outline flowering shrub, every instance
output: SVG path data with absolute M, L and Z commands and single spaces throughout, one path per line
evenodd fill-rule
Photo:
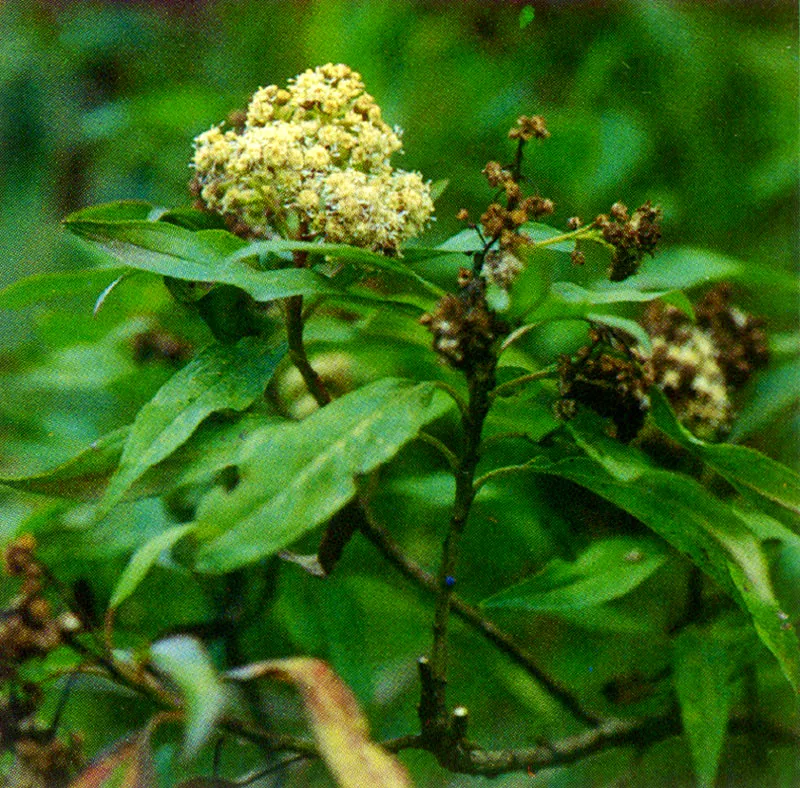
M 6 548 L 6 573 L 23 587 L 7 600 L 0 632 L 0 741 L 11 786 L 155 786 L 160 779 L 189 786 L 254 785 L 279 771 L 294 786 L 330 778 L 345 787 L 405 788 L 414 779 L 401 752 L 419 749 L 439 771 L 487 777 L 565 767 L 578 770 L 601 750 L 634 749 L 636 760 L 619 762 L 620 782 L 641 768 L 661 770 L 665 746 L 707 786 L 725 766 L 725 735 L 771 740 L 778 758 L 793 757 L 798 731 L 757 714 L 751 697 L 765 684 L 788 707 L 800 686 L 796 601 L 781 578 L 797 553 L 798 474 L 748 447 L 724 443 L 743 384 L 769 360 L 763 324 L 730 303 L 731 288 L 718 284 L 694 305 L 679 288 L 709 280 L 702 268 L 658 269 L 661 211 L 648 201 L 631 213 L 621 201 L 590 222 L 573 217 L 563 231 L 540 221 L 554 213 L 553 201 L 530 188 L 522 166 L 551 135 L 543 116 L 521 116 L 509 131 L 513 155 L 485 165 L 488 206 L 458 211 L 464 230 L 435 248 L 409 244 L 433 218 L 432 190 L 420 175 L 391 168 L 401 142 L 354 71 L 329 64 L 256 92 L 244 116 L 195 139 L 193 207 L 170 210 L 135 201 L 86 208 L 66 218 L 65 228 L 102 255 L 103 264 L 89 271 L 30 278 L 0 295 L 16 304 L 31 303 L 76 282 L 98 296 L 94 310 L 122 315 L 101 340 L 126 357 L 137 380 L 156 362 L 164 373 L 136 403 L 134 417 L 61 465 L 0 483 L 47 500 Z M 139 729 L 116 738 L 101 731 L 61 731 L 71 690 L 85 679 L 142 702 Z M 512 747 L 485 746 L 508 731 L 481 717 L 480 702 L 502 683 L 522 689 L 503 707 L 519 728 Z M 177 333 L 131 318 L 115 300 L 126 289 Z M 472 640 L 492 648 L 492 671 L 468 680 Z M 304 703 L 307 733 L 281 693 L 263 679 L 292 683 Z M 412 593 L 389 584 L 376 554 L 415 588 Z M 97 576 L 81 574 L 71 550 L 97 560 Z M 359 703 L 370 703 L 377 745 Z M 41 716 L 57 697 L 58 709 L 46 726 Z M 451 627 L 454 616 L 466 624 L 469 637 Z

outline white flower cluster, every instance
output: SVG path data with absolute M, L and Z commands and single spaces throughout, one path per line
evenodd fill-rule
M 200 198 L 208 208 L 244 222 L 255 236 L 269 237 L 280 229 L 300 227 L 304 236 L 394 252 L 404 240 L 421 233 L 434 211 L 429 186 L 419 174 L 392 169 L 389 157 L 402 149 L 399 130 L 393 130 L 382 119 L 380 109 L 364 88 L 360 75 L 344 65 L 328 64 L 306 72 L 289 81 L 288 90 L 273 85 L 257 90 L 249 105 L 243 130 L 239 131 L 213 127 L 196 138 L 193 164 Z
M 723 372 L 715 356 L 716 349 L 712 338 L 699 328 L 693 326 L 677 338 L 668 342 L 664 337 L 656 336 L 652 339 L 652 352 L 648 364 L 655 383 L 667 394 L 681 421 L 697 436 L 706 439 L 716 439 L 729 427 L 732 414 L 732 406 Z

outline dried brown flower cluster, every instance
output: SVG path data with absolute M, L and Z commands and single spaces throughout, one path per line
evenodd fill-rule
M 696 306 L 697 324 L 693 323 L 677 308 L 654 301 L 646 310 L 642 323 L 652 338 L 653 350 L 649 356 L 642 355 L 647 373 L 666 394 L 681 421 L 700 437 L 717 438 L 727 430 L 733 415 L 730 394 L 746 383 L 754 371 L 765 366 L 768 360 L 767 343 L 762 321 L 730 305 L 730 285 L 722 284 L 708 292 Z
M 23 535 L 7 545 L 4 555 L 5 574 L 22 580 L 20 591 L 8 608 L 0 613 L 0 681 L 13 689 L 0 703 L 0 752 L 12 749 L 14 756 L 13 775 L 17 785 L 57 788 L 68 785 L 70 775 L 81 765 L 81 738 L 72 734 L 66 741 L 56 737 L 53 729 L 37 727 L 35 715 L 43 695 L 37 685 L 19 680 L 19 668 L 29 659 L 43 657 L 62 644 L 64 631 L 75 631 L 79 623 L 71 613 L 54 618 L 50 604 L 43 594 L 43 569 L 34 556 L 37 541 L 30 535 Z
M 660 301 L 651 302 L 641 321 L 651 338 L 652 352 L 645 352 L 640 346 L 628 351 L 610 332 L 593 329 L 590 334 L 591 344 L 581 349 L 574 359 L 564 355 L 560 364 L 560 400 L 555 404 L 558 418 L 570 419 L 580 403 L 613 420 L 620 440 L 627 441 L 635 437 L 642 426 L 649 406 L 648 388 L 654 384 L 663 390 L 680 421 L 697 436 L 709 440 L 719 439 L 729 427 L 733 414 L 731 394 L 745 383 L 757 369 L 764 367 L 768 360 L 767 343 L 762 321 L 730 305 L 730 286 L 722 283 L 707 293 L 695 307 L 697 322 L 693 323 L 683 312 Z
M 648 407 L 647 391 L 649 387 L 649 381 L 636 361 L 619 350 L 619 343 L 608 333 L 593 327 L 590 333 L 591 344 L 579 350 L 574 359 L 565 355 L 560 358 L 559 369 L 559 390 L 562 398 L 556 402 L 556 415 L 562 419 L 568 419 L 575 415 L 579 404 L 589 407 L 600 415 L 611 419 L 615 427 L 616 437 L 623 442 L 628 442 L 636 436 L 643 425 Z
M 32 556 L 36 546 L 35 538 L 25 534 L 9 544 L 5 552 L 5 568 L 8 575 L 22 578 L 22 586 L 18 596 L 7 610 L 0 624 L 0 678 L 6 678 L 16 673 L 17 666 L 28 658 L 47 654 L 61 644 L 61 633 L 59 622 L 53 618 L 50 604 L 42 595 L 42 569 Z
M 769 359 L 769 354 L 764 319 L 747 314 L 730 303 L 732 287 L 727 283 L 722 283 L 707 293 L 695 307 L 697 326 L 709 333 L 714 341 L 716 350 L 715 354 L 728 386 L 738 388 L 744 385 L 757 370 L 765 367 Z
M 594 223 L 602 232 L 604 240 L 614 248 L 614 252 L 608 278 L 612 281 L 621 281 L 636 273 L 645 254 L 653 254 L 661 234 L 661 210 L 647 201 L 629 216 L 627 207 L 620 201 L 611 206 L 610 215 L 601 215 L 596 218 Z
M 433 334 L 433 348 L 450 366 L 470 372 L 491 363 L 493 343 L 504 327 L 487 305 L 485 297 L 485 282 L 480 278 L 475 278 L 468 269 L 461 269 L 459 280 L 461 288 L 458 294 L 446 294 L 439 302 L 435 311 L 420 318 L 420 322 Z
M 508 135 L 510 139 L 518 139 L 526 142 L 533 138 L 542 139 L 547 139 L 550 135 L 543 117 L 539 115 L 533 116 L 522 116 L 518 118 L 516 126 L 510 130 Z

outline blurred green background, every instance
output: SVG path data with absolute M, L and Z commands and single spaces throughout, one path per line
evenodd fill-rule
M 97 259 L 61 232 L 58 221 L 70 211 L 97 202 L 138 197 L 163 206 L 187 205 L 192 137 L 246 104 L 253 90 L 329 61 L 344 62 L 360 71 L 388 121 L 405 129 L 404 168 L 420 170 L 430 180 L 450 179 L 428 241 L 442 240 L 461 228 L 454 215 L 461 206 L 478 215 L 490 197 L 480 172 L 487 160 L 511 157 L 506 133 L 519 114 L 544 114 L 553 136 L 531 156 L 527 172 L 532 185 L 555 201 L 558 227 L 574 214 L 590 219 L 619 199 L 633 207 L 650 198 L 664 207 L 664 254 L 680 246 L 709 249 L 709 260 L 740 259 L 754 274 L 735 291 L 738 301 L 767 318 L 773 337 L 773 360 L 744 396 L 745 438 L 787 462 L 795 457 L 800 433 L 797 399 L 798 144 L 798 7 L 794 2 L 536 2 L 534 22 L 520 29 L 520 2 L 278 2 L 223 0 L 215 2 L 130 3 L 6 2 L 0 8 L 0 288 L 28 274 L 88 266 Z M 176 313 L 157 280 L 121 292 L 94 320 L 91 302 L 75 299 L 72 313 L 43 306 L 0 316 L 0 469 L 9 474 L 53 465 L 109 430 L 131 421 L 137 409 L 175 369 L 169 358 L 143 364 L 131 360 L 130 339 L 155 325 L 198 344 L 205 340 L 195 323 Z M 402 599 L 377 578 L 340 577 L 321 595 L 290 573 L 282 573 L 282 610 L 297 610 L 290 642 L 275 641 L 273 651 L 313 645 L 324 636 L 314 630 L 316 617 L 335 628 L 343 605 L 355 606 L 359 642 L 402 643 L 393 653 L 369 653 L 371 675 L 344 653 L 330 656 L 360 696 L 381 705 L 379 736 L 403 732 L 414 684 L 413 671 L 396 687 L 398 664 L 409 665 L 427 642 L 428 600 L 407 589 Z M 453 684 L 469 684 L 474 698 L 491 696 L 497 705 L 476 709 L 478 727 L 508 742 L 507 721 L 493 712 L 507 707 L 532 717 L 547 711 L 548 702 L 531 691 L 520 673 L 501 662 L 479 675 L 469 672 L 488 658 L 484 644 L 473 640 Z M 80 510 L 63 527 L 75 529 L 75 556 L 96 542 L 97 583 L 111 585 L 132 546 L 120 543 L 111 518 L 102 537 L 83 534 Z M 545 782 L 512 775 L 496 785 L 590 785 L 623 754 L 611 752 L 577 770 L 564 770 Z M 60 511 L 4 492 L 0 498 L 4 534 Z M 408 497 L 408 519 L 422 521 L 419 486 L 405 485 L 418 457 L 412 452 L 397 469 L 395 494 Z M 547 553 L 525 530 L 525 512 L 508 512 L 510 547 Z M 646 768 L 667 770 L 673 763 L 673 744 L 661 746 Z M 363 544 L 345 559 L 350 568 L 375 561 Z M 145 606 L 140 622 L 128 611 L 129 628 L 158 629 Z M 158 517 L 146 505 L 138 510 L 143 530 Z M 175 604 L 191 619 L 193 599 L 188 591 Z M 406 762 L 430 768 L 429 756 L 410 753 Z M 176 600 L 172 575 L 166 588 L 153 593 Z M 479 578 L 483 545 L 468 572 Z M 595 641 L 587 637 L 581 659 L 590 660 Z M 443 517 L 449 492 L 445 489 L 436 519 Z M 455 778 L 438 786 L 478 784 Z M 327 636 L 347 644 L 350 632 Z

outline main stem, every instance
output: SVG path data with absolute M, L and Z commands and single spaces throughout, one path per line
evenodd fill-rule
M 291 360 L 303 379 L 306 387 L 320 407 L 326 405 L 331 401 L 331 397 L 323 382 L 308 360 L 303 339 L 303 295 L 297 295 L 284 299 L 284 304 L 288 349 Z M 307 266 L 307 252 L 297 250 L 294 254 L 294 261 L 295 267 L 302 268 Z
M 461 536 L 465 527 L 475 495 L 474 482 L 483 424 L 490 407 L 490 392 L 494 386 L 494 376 L 496 361 L 493 357 L 488 364 L 468 372 L 469 399 L 467 409 L 462 418 L 464 433 L 464 448 L 455 468 L 456 489 L 454 507 L 442 550 L 442 557 L 437 578 L 437 593 L 433 625 L 433 641 L 430 660 L 421 664 L 423 684 L 419 710 L 423 737 L 444 742 L 448 737 L 450 725 L 447 709 L 446 693 L 448 662 L 448 627 L 456 578 L 456 570 Z

